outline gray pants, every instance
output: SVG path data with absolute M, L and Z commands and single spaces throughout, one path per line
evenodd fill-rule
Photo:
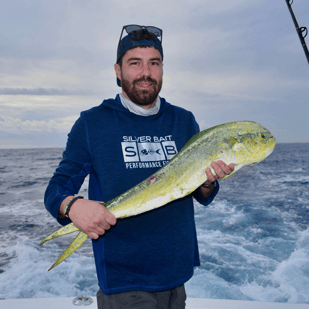
M 119 293 L 117 294 L 105 295 L 101 289 L 98 291 L 97 296 L 98 309 L 184 309 L 185 305 L 186 295 L 184 285 L 162 292 L 156 292 L 134 291 Z

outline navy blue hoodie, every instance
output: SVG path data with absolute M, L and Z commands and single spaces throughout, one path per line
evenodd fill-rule
M 192 113 L 168 103 L 162 98 L 158 114 L 146 117 L 133 114 L 122 105 L 118 94 L 115 99 L 107 99 L 100 105 L 83 112 L 69 133 L 66 148 L 59 166 L 50 181 L 45 194 L 45 204 L 48 211 L 62 224 L 70 223 L 70 220 L 62 220 L 57 217 L 61 202 L 67 196 L 77 194 L 86 176 L 90 173 L 89 188 L 89 200 L 107 201 L 121 194 L 150 176 L 169 161 L 199 129 Z M 97 240 L 93 240 L 93 248 L 99 284 L 105 294 L 110 294 L 133 290 L 141 290 L 153 292 L 166 290 L 184 284 L 193 274 L 193 267 L 199 265 L 199 258 L 195 226 L 192 195 L 203 205 L 207 205 L 213 200 L 219 189 L 218 185 L 210 197 L 204 198 L 199 187 L 193 194 L 146 213 L 125 219 L 118 219 L 117 224 Z

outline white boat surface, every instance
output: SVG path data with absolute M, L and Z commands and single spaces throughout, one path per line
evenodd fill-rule
M 197 298 L 188 298 L 186 302 L 186 309 L 309 309 L 309 304 L 286 303 L 270 302 L 243 301 L 239 300 L 206 299 Z M 39 298 L 17 299 L 10 299 L 0 300 L 0 309 L 56 309 L 75 309 L 79 308 L 92 309 L 97 309 L 96 297 L 91 297 L 92 303 L 88 305 L 78 306 L 73 304 L 74 297 L 68 297 L 64 298 Z

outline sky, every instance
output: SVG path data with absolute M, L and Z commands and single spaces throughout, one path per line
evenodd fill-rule
M 2 0 L 0 14 L 0 148 L 51 147 L 65 147 L 68 133 L 81 112 L 99 104 L 105 99 L 113 98 L 122 90 L 117 86 L 114 68 L 117 46 L 123 25 L 133 24 L 155 26 L 163 29 L 164 72 L 161 96 L 171 103 L 192 111 L 202 130 L 225 122 L 247 120 L 258 122 L 268 129 L 276 138 L 278 143 L 309 143 L 309 66 L 296 31 L 285 0 L 270 1 L 266 0 L 158 0 L 154 1 L 140 0 L 121 1 L 85 0 L 18 0 L 8 1 Z M 309 27 L 309 0 L 295 0 L 292 6 L 300 27 Z

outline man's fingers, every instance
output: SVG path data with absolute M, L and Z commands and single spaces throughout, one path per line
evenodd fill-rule
M 110 212 L 99 202 L 87 200 L 83 200 L 81 204 L 79 199 L 73 204 L 72 212 L 70 217 L 75 226 L 86 233 L 89 237 L 93 239 L 97 239 L 101 235 L 103 235 L 106 231 L 110 229 L 111 225 L 115 225 L 117 220 L 115 216 Z
M 94 230 L 100 234 L 104 234 L 103 233 L 99 233 L 102 231 L 101 230 L 105 231 L 110 229 L 112 224 L 110 224 L 106 221 L 103 218 L 103 221 L 102 221 L 95 226 L 94 229 Z
M 228 165 L 221 160 L 219 160 L 216 162 L 214 161 L 210 164 L 215 173 L 214 175 L 210 168 L 206 168 L 205 172 L 206 174 L 207 179 L 206 183 L 208 186 L 211 182 L 212 183 L 218 179 L 221 179 L 228 175 L 234 170 L 235 164 L 233 163 L 231 163 Z
M 231 171 L 233 171 L 235 166 L 237 165 L 233 163 L 230 163 L 228 166 L 230 167 Z
M 105 218 L 104 216 L 106 222 L 110 225 L 115 225 L 117 221 L 116 216 L 115 218 L 114 213 L 113 215 L 110 211 L 106 210 Z
M 115 225 L 117 221 L 116 217 L 109 211 L 106 209 L 104 208 L 102 209 L 103 213 L 98 216 L 98 220 L 95 222 L 95 226 L 93 227 L 93 231 L 98 234 L 102 236 L 105 232 L 106 231 L 110 229 L 111 225 Z
M 95 224 L 89 227 L 87 231 L 88 231 L 87 234 L 90 238 L 95 239 L 96 239 L 100 236 L 104 235 L 106 231 L 110 229 L 111 226 L 105 222 L 106 223 L 103 223 Z
M 93 232 L 89 232 L 88 234 L 87 232 L 88 237 L 92 239 L 98 239 L 100 235 Z
M 213 174 L 210 168 L 206 168 L 206 169 L 205 173 L 206 171 L 207 181 L 209 183 L 211 183 L 217 180 L 218 178 L 218 176 L 217 175 L 213 175 Z
M 232 163 L 228 165 L 221 160 L 218 160 L 216 163 L 215 161 L 211 162 L 211 166 L 215 172 L 218 178 L 224 178 L 225 176 L 230 174 L 234 169 L 235 164 L 233 163 Z
M 222 178 L 225 176 L 225 172 L 222 170 L 221 163 L 220 166 L 218 162 L 211 162 L 211 166 L 215 172 L 218 177 L 218 178 Z
M 226 175 L 230 174 L 234 169 L 235 164 L 233 163 L 231 163 L 228 165 L 224 162 L 220 160 L 218 160 L 217 163 L 218 165 Z

